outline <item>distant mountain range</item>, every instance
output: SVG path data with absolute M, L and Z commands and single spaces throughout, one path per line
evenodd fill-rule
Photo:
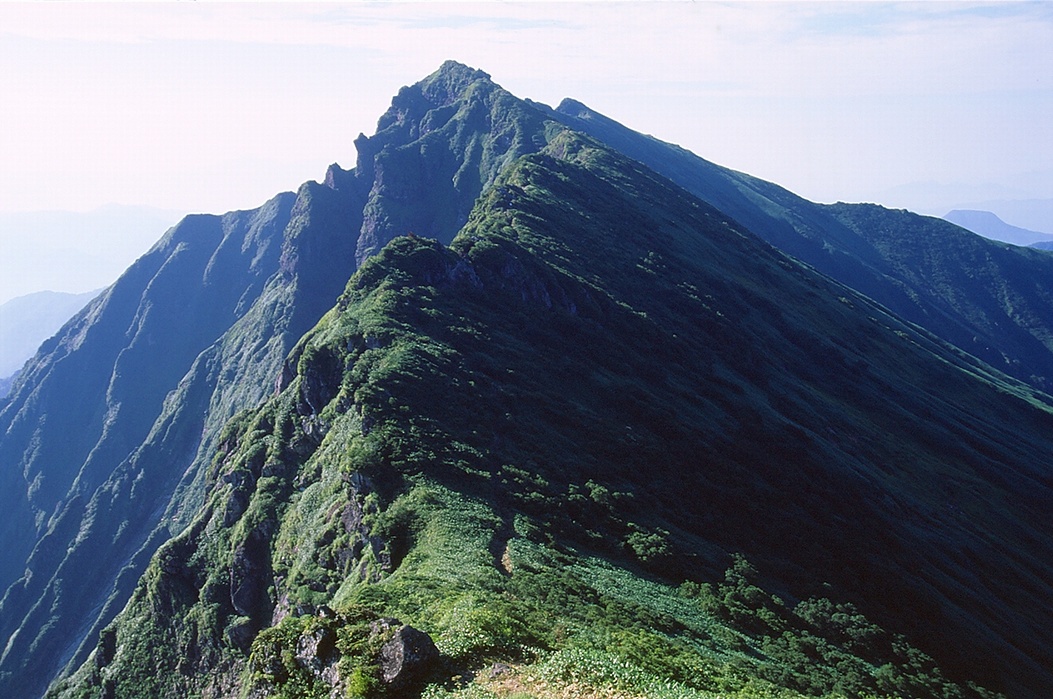
M 870 205 L 820 205 L 627 128 L 571 99 L 554 108 L 512 96 L 479 70 L 451 62 L 399 92 L 371 135 L 357 138 L 358 162 L 249 211 L 187 216 L 38 350 L 0 406 L 0 695 L 26 697 L 558 697 L 913 697 L 1038 699 L 1053 693 L 1053 395 L 1053 255 L 985 239 L 947 221 Z
M 1005 221 L 1011 221 L 1014 225 L 1028 229 L 1049 234 L 1053 233 L 1053 199 L 1017 198 L 1013 199 L 1002 199 L 984 200 L 960 204 L 946 209 L 988 210 L 994 213 Z
M 952 210 L 943 216 L 944 219 L 978 234 L 990 239 L 1023 246 L 1035 245 L 1036 243 L 1053 244 L 1053 234 L 1048 234 L 1017 227 L 1006 223 L 991 211 L 961 210 Z
M 924 214 L 940 216 L 949 211 L 956 210 L 990 211 L 1003 220 L 1021 228 L 1053 234 L 1053 199 L 1047 195 L 1053 188 L 1053 171 L 1027 173 L 1016 177 L 1011 183 L 942 184 L 930 182 L 913 182 L 874 194 L 878 201 L 887 202 Z
M 12 299 L 0 306 L 0 377 L 10 378 L 30 358 L 41 343 L 60 329 L 62 325 L 93 298 L 98 292 L 74 294 L 44 291 Z M 0 398 L 7 394 L 4 386 L 0 383 Z
M 91 211 L 83 212 L 59 211 L 0 212 L 0 236 L 4 240 L 2 262 L 5 273 L 0 276 L 0 302 L 46 289 L 70 292 L 100 288 L 110 284 L 172 225 L 182 218 L 182 213 L 144 207 L 110 205 Z

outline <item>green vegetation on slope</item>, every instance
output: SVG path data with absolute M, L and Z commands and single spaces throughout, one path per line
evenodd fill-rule
M 981 238 L 942 220 L 865 204 L 818 205 L 776 185 L 711 163 L 688 151 L 633 131 L 573 100 L 566 100 L 548 114 L 573 129 L 594 136 L 621 153 L 644 164 L 730 216 L 759 237 L 806 264 L 884 305 L 899 317 L 916 324 L 1006 373 L 1048 392 L 1053 371 L 1053 319 L 1048 289 L 1053 278 L 1053 259 L 1032 251 Z
M 1049 580 L 1050 555 L 1022 541 L 1050 540 L 1038 515 L 1050 502 L 1033 466 L 1045 451 L 1052 418 L 1041 394 L 990 375 L 862 298 L 759 244 L 706 206 L 632 163 L 570 133 L 554 138 L 544 154 L 524 157 L 486 193 L 450 249 L 412 235 L 396 239 L 359 271 L 338 304 L 291 353 L 282 394 L 229 424 L 215 462 L 210 500 L 192 527 L 160 549 L 128 606 L 83 668 L 53 690 L 55 696 L 253 696 L 380 696 L 387 692 L 374 658 L 383 618 L 394 617 L 431 635 L 442 656 L 414 686 L 426 696 L 788 696 L 983 696 L 970 678 L 1021 693 L 1048 685 L 1048 600 L 1020 580 Z M 915 643 L 953 669 L 953 683 Z
M 825 209 L 874 248 L 886 262 L 890 274 L 903 282 L 915 297 L 927 299 L 927 326 L 953 343 L 985 359 L 995 367 L 1047 391 L 1053 388 L 1049 372 L 1053 345 L 1053 260 L 1042 252 L 985 239 L 940 219 L 919 216 L 905 211 L 891 211 L 875 205 L 834 204 Z
M 323 186 L 312 182 L 255 210 L 188 217 L 128 271 L 75 325 L 45 345 L 43 354 L 26 371 L 0 415 L 0 498 L 7 515 L 0 525 L 0 640 L 0 693 L 35 695 L 67 664 L 80 665 L 103 628 L 127 602 L 136 581 L 157 546 L 188 523 L 204 501 L 204 475 L 223 425 L 237 411 L 257 404 L 270 393 L 287 351 L 331 306 L 355 268 L 356 258 L 408 229 L 452 240 L 481 190 L 512 157 L 543 146 L 546 126 L 540 114 L 487 80 L 485 74 L 448 63 L 432 76 L 400 93 L 372 139 L 357 139 L 362 167 L 348 173 L 333 165 Z

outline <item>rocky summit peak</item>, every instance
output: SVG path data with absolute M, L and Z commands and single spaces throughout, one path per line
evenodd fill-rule
M 489 81 L 491 77 L 488 73 L 451 60 L 446 60 L 436 72 L 426 78 L 420 83 L 421 91 L 429 101 L 441 104 L 448 104 L 460 98 L 468 87 L 478 81 Z
M 432 110 L 445 108 L 465 98 L 472 86 L 482 82 L 491 87 L 496 87 L 490 80 L 490 75 L 484 72 L 453 61 L 445 61 L 438 70 L 415 84 L 402 87 L 392 101 L 391 106 L 378 122 L 377 129 L 378 134 L 394 125 L 398 127 L 419 122 L 425 114 Z
M 556 110 L 558 113 L 576 117 L 583 117 L 591 113 L 591 110 L 584 104 L 576 100 L 569 98 L 564 98 L 559 104 Z
M 438 75 L 468 80 L 485 79 L 490 79 L 491 75 L 481 70 L 473 68 L 467 65 L 454 60 L 446 60 L 433 75 L 440 76 Z

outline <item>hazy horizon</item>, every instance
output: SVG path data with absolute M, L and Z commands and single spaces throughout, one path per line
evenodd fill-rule
M 107 287 L 129 266 L 162 237 L 164 233 L 182 217 L 184 213 L 144 207 L 107 205 L 88 212 L 75 212 L 54 210 L 35 212 L 0 212 L 0 270 L 0 304 L 39 291 L 82 293 Z
M 321 179 L 329 163 L 353 167 L 357 134 L 369 134 L 399 88 L 422 79 L 449 58 L 483 70 L 515 95 L 552 105 L 569 96 L 635 129 L 680 145 L 711 161 L 779 184 L 813 201 L 866 201 L 928 213 L 985 201 L 1053 198 L 1053 3 L 752 3 L 624 2 L 597 7 L 588 3 L 506 3 L 232 4 L 200 2 L 145 4 L 0 4 L 0 89 L 18 98 L 5 101 L 0 151 L 0 212 L 95 211 L 108 205 L 139 206 L 183 214 L 251 208 L 306 181 Z M 0 277 L 19 274 L 14 251 L 26 234 L 0 229 Z M 142 232 L 152 243 L 164 230 Z

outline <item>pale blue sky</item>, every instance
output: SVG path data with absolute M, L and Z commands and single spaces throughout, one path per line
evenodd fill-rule
M 88 210 L 111 203 L 214 212 L 257 206 L 275 193 L 321 177 L 330 162 L 354 165 L 353 139 L 360 131 L 370 135 L 397 88 L 426 76 L 448 57 L 484 70 L 513 93 L 553 105 L 570 96 L 634 128 L 682 145 L 709 160 L 777 182 L 815 201 L 869 201 L 918 208 L 938 184 L 947 199 L 1053 198 L 1053 3 L 711 3 L 703 2 L 589 3 L 329 3 L 311 4 L 196 3 L 0 5 L 0 211 Z

